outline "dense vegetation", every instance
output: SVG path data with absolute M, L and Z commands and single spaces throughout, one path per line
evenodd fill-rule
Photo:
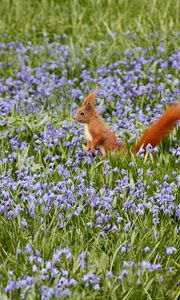
M 87 94 L 94 90 L 98 92 L 97 101 L 98 109 L 106 123 L 116 132 L 118 138 L 125 141 L 131 151 L 144 129 L 159 117 L 169 104 L 179 101 L 180 83 L 179 77 L 180 65 L 180 57 L 179 46 L 180 42 L 179 20 L 180 2 L 176 0 L 127 0 L 77 1 L 19 0 L 13 1 L 1 0 L 0 7 L 0 129 L 1 160 L 0 168 L 0 299 L 133 299 L 168 299 L 177 300 L 180 294 L 178 277 L 180 269 L 178 234 L 180 229 L 179 222 L 180 213 L 179 198 L 180 176 L 179 170 L 180 138 L 178 127 L 156 148 L 132 157 L 121 157 L 113 153 L 104 159 L 84 152 L 83 147 L 85 141 L 82 125 L 74 123 L 72 116 Z

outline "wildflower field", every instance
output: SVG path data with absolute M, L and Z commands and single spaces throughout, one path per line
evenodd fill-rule
M 180 0 L 101 0 L 71 0 L 67 1 L 55 0 L 28 1 L 22 0 L 0 0 L 0 144 L 1 148 L 0 169 L 0 299 L 4 300 L 13 299 L 41 300 L 58 299 L 90 300 L 94 299 L 131 300 L 178 300 L 180 296 L 180 258 L 179 254 L 180 210 L 179 200 L 180 176 L 180 133 L 177 125 L 165 140 L 155 149 L 149 149 L 147 153 L 128 157 L 112 154 L 102 159 L 98 155 L 86 154 L 83 147 L 85 141 L 83 125 L 74 122 L 73 115 L 88 94 L 93 91 L 97 91 L 97 108 L 103 119 L 116 134 L 118 138 L 127 144 L 130 151 L 146 128 L 155 121 L 170 104 L 180 101 Z

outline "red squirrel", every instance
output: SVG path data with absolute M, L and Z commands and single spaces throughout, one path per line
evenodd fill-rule
M 124 150 L 127 154 L 129 153 L 127 147 L 124 143 L 119 144 L 115 135 L 105 124 L 100 117 L 96 110 L 96 106 L 95 102 L 96 92 L 93 92 L 86 98 L 84 102 L 82 107 L 78 109 L 74 117 L 75 120 L 79 122 L 84 124 L 85 134 L 87 141 L 86 147 L 85 148 L 86 152 L 90 151 L 94 152 L 98 146 L 99 149 L 104 157 L 109 151 L 115 150 L 120 151 Z M 146 150 L 147 145 L 150 144 L 153 148 L 157 146 L 160 142 L 173 128 L 177 122 L 180 118 L 180 103 L 170 106 L 158 120 L 153 124 L 144 132 L 142 136 L 133 150 L 133 153 L 137 153 L 141 149 Z

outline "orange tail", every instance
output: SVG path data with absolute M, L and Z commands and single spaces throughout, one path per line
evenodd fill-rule
M 180 120 L 180 103 L 179 103 L 169 107 L 159 119 L 144 132 L 141 138 L 138 143 L 134 149 L 134 153 L 137 153 L 142 146 L 144 150 L 149 143 L 153 147 L 157 146 L 164 137 L 171 131 L 178 120 Z

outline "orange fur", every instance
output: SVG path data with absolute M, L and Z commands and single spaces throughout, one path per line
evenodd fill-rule
M 90 151 L 94 152 L 97 147 L 99 147 L 101 151 L 103 156 L 108 152 L 115 149 L 119 151 L 124 149 L 127 153 L 128 152 L 125 144 L 118 145 L 117 141 L 117 137 L 115 135 L 105 124 L 101 119 L 97 112 L 95 108 L 95 99 L 96 93 L 91 93 L 85 100 L 82 107 L 77 111 L 74 117 L 78 122 L 85 124 L 85 133 L 87 137 L 86 151 L 92 150 Z
M 134 153 L 137 153 L 141 147 L 145 148 L 149 143 L 153 147 L 157 146 L 160 142 L 160 141 L 166 137 L 173 128 L 178 120 L 180 120 L 180 104 L 176 104 L 169 107 L 159 119 L 145 131 L 141 138 L 134 149 Z
M 95 105 L 95 101 L 96 93 L 94 92 L 89 95 L 85 100 L 82 107 L 77 111 L 74 118 L 79 122 L 85 124 L 85 132 L 87 139 L 86 151 L 91 150 L 93 153 L 98 146 L 101 150 L 103 156 L 108 152 L 112 150 L 118 150 L 120 153 L 123 149 L 127 155 L 128 151 L 126 145 L 122 143 L 118 146 L 117 138 L 113 132 L 109 129 L 101 119 L 96 110 Z M 146 130 L 137 144 L 133 151 L 134 153 L 138 152 L 140 148 L 146 149 L 146 147 L 149 143 L 153 147 L 157 146 L 160 142 L 172 129 L 180 118 L 180 104 L 176 104 L 169 107 L 159 119 L 151 126 Z
M 85 100 L 83 104 L 84 105 L 88 104 L 89 103 L 95 107 L 96 105 L 95 100 L 96 94 L 97 96 L 96 92 L 92 92 L 94 93 L 89 94 Z

